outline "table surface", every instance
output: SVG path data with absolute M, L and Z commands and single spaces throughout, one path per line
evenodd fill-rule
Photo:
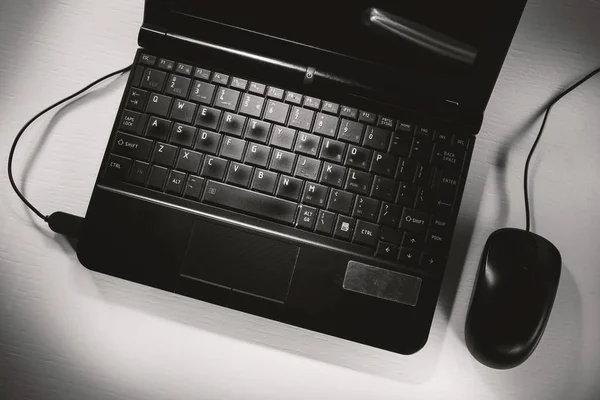
M 428 344 L 414 356 L 402 356 L 218 307 L 88 271 L 81 266 L 68 243 L 31 215 L 10 189 L 5 168 L 9 147 L 18 129 L 35 113 L 100 76 L 131 63 L 143 10 L 143 0 L 7 0 L 0 2 L 0 214 L 0 397 L 4 399 L 335 399 L 593 399 L 600 397 L 600 312 L 600 272 L 596 254 L 600 227 L 600 182 L 600 75 L 556 105 L 531 166 L 531 191 L 534 231 L 551 240 L 562 252 L 563 270 L 556 301 L 544 336 L 532 357 L 514 370 L 496 371 L 478 364 L 464 345 L 464 323 L 479 258 L 488 234 L 503 226 L 523 227 L 522 170 L 527 153 L 541 122 L 540 113 L 547 100 L 600 63 L 600 3 L 596 0 L 530 0 L 493 93 L 475 149 L 448 267 Z M 14 161 L 17 181 L 30 200 L 47 214 L 58 209 L 84 216 L 126 79 L 121 77 L 36 122 L 23 138 Z

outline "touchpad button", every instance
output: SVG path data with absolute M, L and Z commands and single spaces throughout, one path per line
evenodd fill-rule
M 284 302 L 288 291 L 298 253 L 301 248 L 277 240 L 212 223 L 200 220 L 195 223 L 182 270 L 183 275 L 228 287 L 238 291 L 244 292 L 274 300 Z

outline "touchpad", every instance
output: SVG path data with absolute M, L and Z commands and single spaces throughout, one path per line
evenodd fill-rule
M 187 276 L 234 289 L 240 291 L 282 302 L 284 302 L 288 291 L 298 253 L 301 248 L 274 239 L 209 222 L 197 220 L 194 226 L 183 264 L 181 274 Z

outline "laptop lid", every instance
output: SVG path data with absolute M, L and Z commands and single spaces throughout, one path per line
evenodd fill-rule
M 490 2 L 471 0 L 368 1 L 368 0 L 304 2 L 273 1 L 235 2 L 231 3 L 182 0 L 146 0 L 144 26 L 150 28 L 260 55 L 316 68 L 344 80 L 363 83 L 393 98 L 429 97 L 459 105 L 464 114 L 480 120 L 487 104 L 524 7 L 526 0 L 510 0 Z

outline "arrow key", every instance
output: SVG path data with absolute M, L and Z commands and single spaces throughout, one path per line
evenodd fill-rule
M 399 250 L 397 246 L 385 242 L 379 241 L 377 247 L 375 255 L 378 257 L 392 261 L 396 261 L 399 253 Z
M 423 268 L 425 270 L 431 271 L 435 271 L 442 267 L 442 261 L 438 256 L 426 253 L 423 253 L 420 261 L 419 266 Z
M 414 249 L 422 249 L 424 245 L 425 239 L 425 235 L 417 233 L 411 232 L 405 232 L 402 242 L 402 246 Z
M 403 264 L 407 265 L 408 266 L 414 266 L 418 264 L 419 260 L 420 254 L 418 251 L 404 247 L 401 247 L 400 249 L 398 261 Z

